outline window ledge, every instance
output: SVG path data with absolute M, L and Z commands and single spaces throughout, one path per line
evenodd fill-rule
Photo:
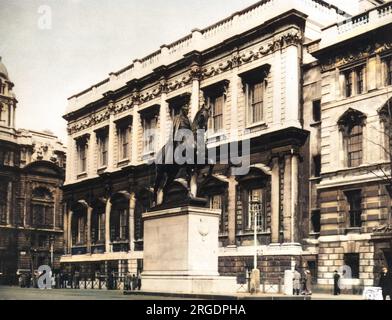
M 82 172 L 84 173 L 80 173 L 77 175 L 77 179 L 80 179 L 88 177 L 87 176 L 87 172 Z
M 263 122 L 259 122 L 247 125 L 246 128 L 247 129 L 252 129 L 264 127 L 267 128 L 267 125 L 265 121 L 261 121 Z
M 345 231 L 346 234 L 360 234 L 361 232 L 361 227 L 349 227 L 351 228 L 346 228 Z
M 155 151 L 150 151 L 152 152 L 146 152 L 142 154 L 142 160 L 149 160 L 153 158 L 154 158 L 154 157 L 156 153 Z
M 130 161 L 129 159 L 125 159 L 118 161 L 117 166 L 120 167 L 127 165 L 131 162 Z
M 237 233 L 237 236 L 252 236 L 254 235 L 254 231 L 243 231 L 245 232 L 241 232 Z M 257 231 L 257 235 L 271 235 L 271 231 Z
M 323 121 L 316 121 L 318 122 L 314 122 L 309 125 L 312 127 L 317 127 L 321 126 L 322 122 Z
M 98 174 L 101 174 L 105 172 L 107 168 L 106 166 L 99 168 L 97 171 Z

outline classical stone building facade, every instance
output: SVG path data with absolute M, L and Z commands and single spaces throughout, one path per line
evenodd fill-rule
M 391 252 L 391 229 L 379 227 L 391 223 L 391 199 L 388 191 L 391 159 L 390 146 L 390 127 L 392 88 L 392 45 L 391 38 L 387 36 L 392 29 L 391 21 L 392 5 L 390 1 L 339 23 L 331 25 L 323 30 L 321 39 L 308 45 L 309 52 L 318 60 L 308 64 L 305 78 L 309 80 L 305 87 L 310 94 L 311 80 L 315 89 L 313 96 L 313 107 L 321 108 L 321 117 L 317 117 L 312 125 L 317 130 L 318 144 L 314 151 L 321 159 L 321 169 L 317 186 L 319 206 L 316 206 L 321 217 L 321 226 L 318 249 L 318 280 L 321 285 L 332 284 L 332 273 L 343 265 L 349 266 L 356 285 L 373 285 L 383 265 L 392 267 Z
M 63 251 L 63 215 L 62 192 L 61 188 L 64 180 L 65 160 L 65 148 L 59 140 L 53 134 L 49 133 L 15 129 L 15 113 L 17 101 L 12 91 L 13 85 L 10 79 L 6 68 L 0 59 L 0 281 L 6 283 L 15 283 L 17 272 L 31 272 L 35 270 L 41 265 L 47 264 L 56 268 L 60 267 L 59 261 Z
M 338 222 L 345 219 L 344 190 L 327 184 L 343 172 L 332 157 L 335 152 L 340 156 L 337 146 L 339 140 L 331 122 L 342 109 L 341 117 L 334 124 L 338 129 L 351 117 L 350 100 L 337 99 L 338 86 L 332 80 L 332 71 L 336 73 L 333 79 L 339 83 L 339 67 L 333 67 L 329 61 L 338 53 L 326 39 L 342 42 L 339 37 L 329 34 L 332 28 L 354 28 L 366 24 L 361 15 L 354 17 L 333 5 L 322 0 L 264 0 L 205 29 L 196 29 L 189 35 L 169 45 L 162 45 L 159 50 L 110 75 L 107 79 L 70 98 L 65 118 L 68 122 L 68 156 L 64 197 L 67 207 L 64 219 L 66 254 L 60 259 L 65 269 L 80 272 L 90 279 L 98 274 L 137 272 L 143 270 L 143 214 L 152 207 L 155 166 L 149 162 L 167 139 L 173 118 L 184 104 L 190 104 L 190 114 L 193 118 L 203 103 L 211 106 L 211 116 L 207 138 L 208 148 L 224 148 L 232 141 L 250 141 L 250 170 L 246 176 L 232 176 L 229 166 L 222 161 L 214 167 L 212 176 L 205 175 L 198 180 L 198 196 L 207 198 L 210 208 L 221 209 L 219 270 L 222 275 L 240 275 L 253 268 L 253 254 L 257 251 L 258 263 L 266 290 L 278 290 L 285 270 L 296 266 L 309 268 L 320 284 L 331 285 L 331 268 L 343 266 L 345 252 L 352 262 L 356 257 L 350 253 L 360 252 L 359 258 L 368 263 L 373 260 L 370 230 L 384 221 L 382 217 L 365 223 L 363 233 L 354 239 L 352 233 L 340 237 Z M 390 3 L 374 9 L 383 22 L 391 15 Z M 373 182 L 365 183 L 368 198 L 375 197 L 376 190 Z M 328 201 L 341 201 L 341 213 L 334 211 Z M 257 245 L 255 250 L 253 237 L 255 215 L 257 219 Z M 352 140 L 350 161 L 359 161 Z M 375 273 L 369 272 L 363 284 L 369 284 Z M 158 130 L 159 135 L 146 135 L 151 128 Z M 372 9 L 372 1 L 363 1 Z M 342 135 L 342 147 L 348 143 Z M 340 45 L 342 55 L 347 47 Z M 346 168 L 349 173 L 360 172 Z M 382 96 L 374 91 L 369 95 Z

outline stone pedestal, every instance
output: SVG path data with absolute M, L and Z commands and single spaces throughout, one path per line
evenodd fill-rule
M 186 206 L 150 212 L 143 215 L 144 223 L 144 271 L 142 275 L 142 290 L 149 291 L 175 293 L 197 293 L 201 294 L 220 293 L 236 293 L 236 279 L 232 277 L 220 277 L 218 273 L 218 232 L 220 211 L 197 207 Z

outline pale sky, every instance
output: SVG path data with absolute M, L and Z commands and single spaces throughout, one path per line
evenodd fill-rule
M 16 124 L 18 128 L 41 130 L 49 129 L 56 134 L 65 142 L 66 134 L 66 122 L 62 119 L 67 103 L 67 98 L 108 77 L 109 72 L 116 71 L 130 64 L 134 59 L 143 57 L 158 49 L 161 45 L 170 43 L 190 33 L 192 28 L 203 28 L 242 9 L 257 2 L 257 0 L 130 0 L 0 0 L 0 55 L 8 70 L 18 101 Z M 52 14 L 52 23 L 50 29 L 39 28 L 43 15 L 42 10 L 48 8 L 43 6 L 48 6 Z

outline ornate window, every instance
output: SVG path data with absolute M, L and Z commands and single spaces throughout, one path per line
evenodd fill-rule
M 240 75 L 242 77 L 243 87 L 245 95 L 245 100 L 247 124 L 250 125 L 261 123 L 265 121 L 264 96 L 267 85 L 266 79 L 270 70 L 271 65 L 265 65 L 263 66 Z
M 8 183 L 0 182 L 0 224 L 7 224 L 7 184 Z
M 387 158 L 390 159 L 392 158 L 392 98 L 390 98 L 383 106 L 383 107 L 378 110 L 379 115 L 384 134 L 383 139 L 384 137 L 384 140 L 382 144 L 383 145 L 383 149 L 386 154 Z
M 359 190 L 353 190 L 355 191 L 350 191 L 346 192 L 346 196 L 349 207 L 349 228 L 360 228 L 362 225 L 362 221 L 361 217 L 362 213 L 362 200 L 361 191 Z
M 109 132 L 108 127 L 107 127 L 97 130 L 96 132 L 98 145 L 98 164 L 99 168 L 102 168 L 107 166 L 108 162 L 108 140 Z
M 156 152 L 157 144 L 157 127 L 160 105 L 154 105 L 140 111 L 143 128 L 143 156 L 150 156 Z
M 221 177 L 213 175 L 209 177 L 200 185 L 199 192 L 200 197 L 208 199 L 208 204 L 210 209 L 216 209 L 221 210 L 221 213 L 219 225 L 219 232 L 221 236 L 227 235 L 228 231 L 228 207 L 227 209 L 229 195 L 228 194 L 228 183 L 225 177 L 221 176 Z
M 81 174 L 86 173 L 87 169 L 87 152 L 89 135 L 85 135 L 76 139 L 77 153 L 77 166 L 78 174 Z
M 353 85 L 352 79 L 352 75 L 353 77 L 351 70 L 344 72 L 344 76 L 345 92 L 345 96 L 347 97 L 351 97 L 353 92 L 352 83 Z
M 202 89 L 204 93 L 205 102 L 211 113 L 211 116 L 209 120 L 208 129 L 214 133 L 218 133 L 223 130 L 224 122 L 224 110 L 227 92 L 228 90 L 229 81 L 225 80 Z
M 263 121 L 264 117 L 264 112 L 263 107 L 264 103 L 263 99 L 264 99 L 264 82 L 256 82 L 254 83 L 247 83 L 246 88 L 247 105 L 248 111 L 248 123 L 251 124 L 257 123 Z
M 365 69 L 362 65 L 361 67 L 359 67 L 355 70 L 356 80 L 356 94 L 362 94 L 365 90 L 364 86 L 365 82 Z
M 31 203 L 32 209 L 32 226 L 39 228 L 53 228 L 54 216 L 54 202 L 52 193 L 48 189 L 39 187 L 33 190 Z
M 93 245 L 95 244 L 104 243 L 105 241 L 105 217 L 105 208 L 102 206 L 97 207 L 93 212 L 91 224 L 91 241 Z
M 119 144 L 118 148 L 119 152 L 119 161 L 129 159 L 130 155 L 130 148 L 129 143 L 130 139 L 130 135 L 131 129 L 130 131 L 130 126 L 123 126 L 119 128 L 119 135 L 118 133 L 119 139 Z
M 363 143 L 363 133 L 362 126 L 360 125 L 355 125 L 355 126 L 351 128 L 347 137 L 347 144 L 348 166 L 351 167 L 356 167 L 362 164 L 362 159 L 363 151 L 362 147 Z
M 343 144 L 345 149 L 346 157 L 346 165 L 349 167 L 356 167 L 362 164 L 363 158 L 363 128 L 365 125 L 366 116 L 359 111 L 349 108 L 338 121 L 339 128 L 342 133 L 343 139 Z
M 313 101 L 313 106 L 312 104 L 313 110 L 313 121 L 316 122 L 316 123 L 321 121 L 321 100 L 317 100 Z
M 129 209 L 128 204 L 122 203 L 116 205 L 112 211 L 111 216 L 111 226 L 110 230 L 111 234 L 111 242 L 127 241 L 129 238 Z
M 263 168 L 259 167 L 252 167 L 248 176 L 238 177 L 239 184 L 237 190 L 240 196 L 240 203 L 237 203 L 237 210 L 241 210 L 241 217 L 237 217 L 237 228 L 245 232 L 254 231 L 255 223 L 258 232 L 269 232 L 269 227 L 267 222 L 267 218 L 271 210 L 271 178 L 269 173 L 267 167 Z M 242 225 L 239 226 L 239 221 Z
M 385 85 L 390 86 L 388 85 L 392 85 L 392 55 L 383 59 L 384 64 L 385 68 Z

